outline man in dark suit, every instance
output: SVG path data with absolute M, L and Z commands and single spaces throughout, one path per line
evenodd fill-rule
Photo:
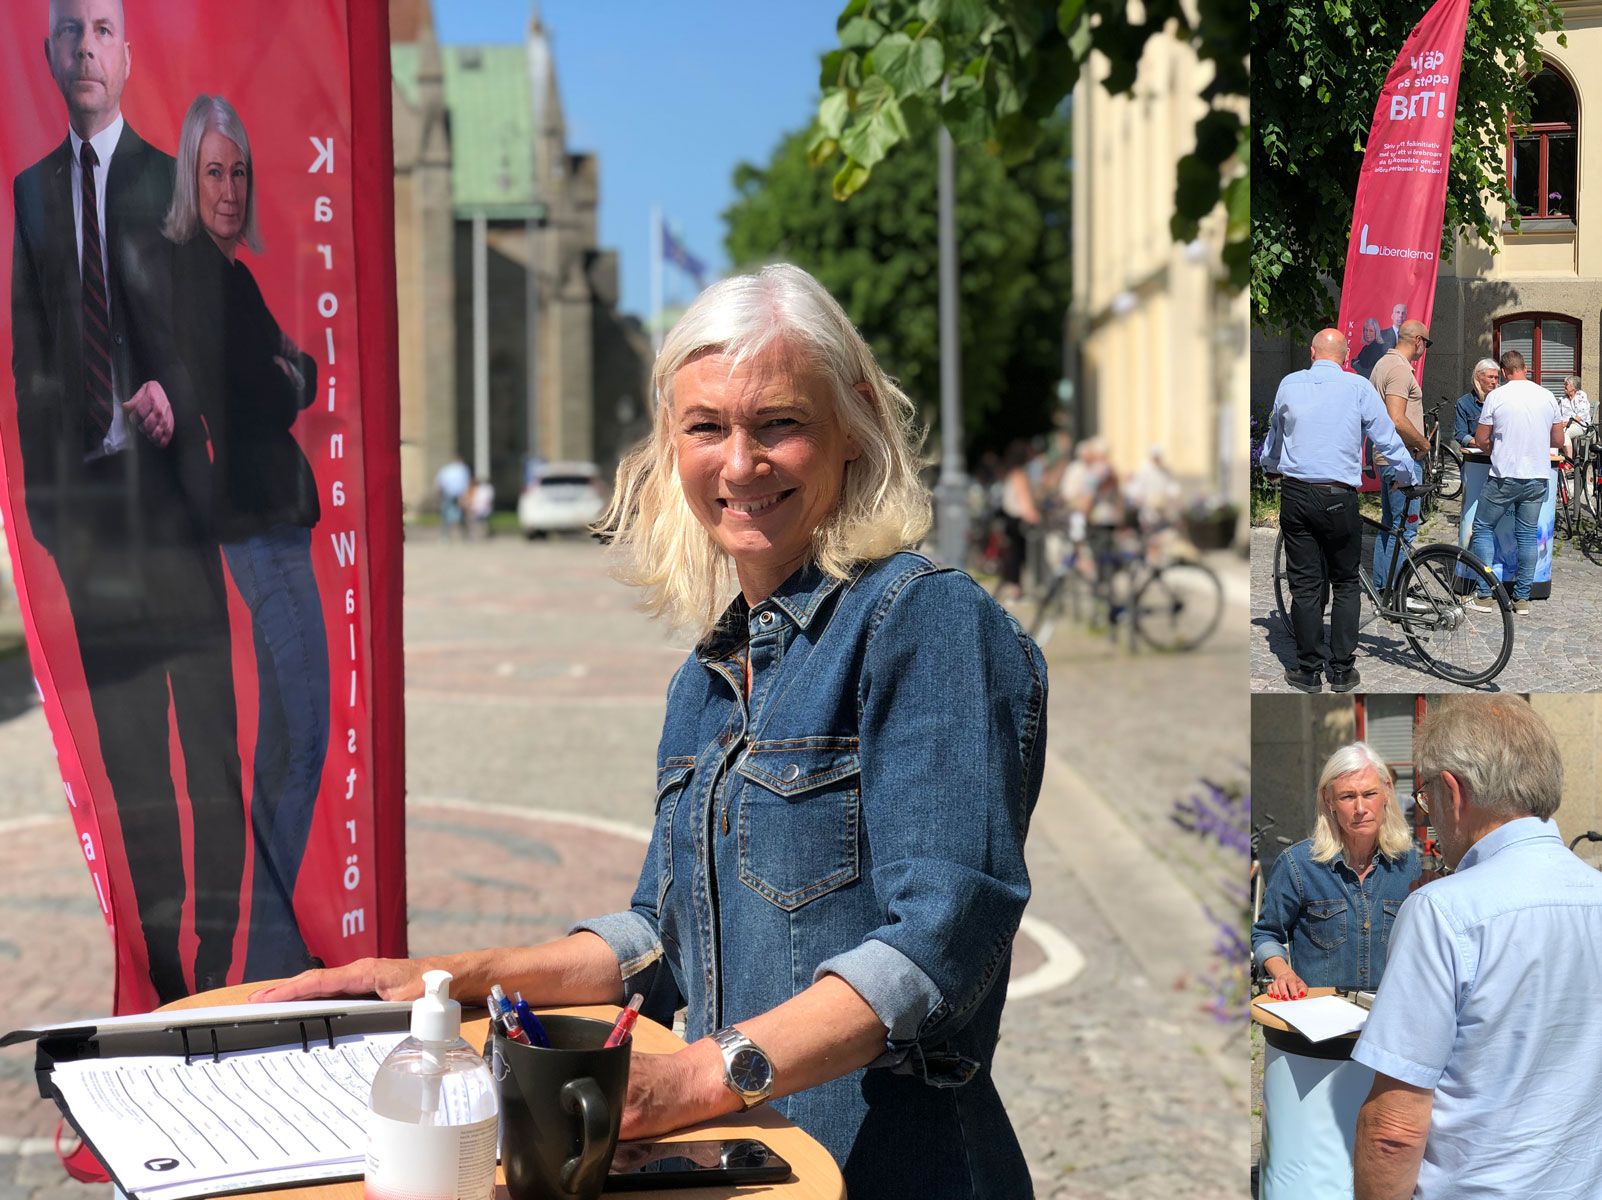
M 209 468 L 206 435 L 170 329 L 171 248 L 159 232 L 173 189 L 174 159 L 146 144 L 120 116 L 120 97 L 132 63 L 119 0 L 52 0 L 45 57 L 66 102 L 70 131 L 61 146 L 16 178 L 12 289 L 13 361 L 26 506 L 34 538 L 55 560 L 67 597 L 145 939 L 151 978 L 162 1002 L 190 993 L 178 947 L 187 878 L 169 743 L 169 695 L 192 815 L 196 990 L 223 984 L 231 961 L 244 859 L 244 817 L 226 602 L 219 552 L 209 532 Z
M 1400 338 L 1400 328 L 1407 318 L 1407 307 L 1405 303 L 1399 302 L 1393 306 L 1392 319 L 1392 325 L 1382 330 L 1380 334 L 1380 340 L 1386 351 L 1394 349 L 1398 346 Z

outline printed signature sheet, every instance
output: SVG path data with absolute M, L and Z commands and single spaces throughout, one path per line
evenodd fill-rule
M 60 1063 L 53 1078 L 84 1136 L 127 1193 L 138 1200 L 183 1200 L 222 1191 L 360 1176 L 365 1153 L 365 1119 L 373 1077 L 381 1061 L 406 1036 L 405 1032 L 342 1038 L 332 1046 L 280 1048 L 232 1054 L 222 1059 L 118 1058 Z

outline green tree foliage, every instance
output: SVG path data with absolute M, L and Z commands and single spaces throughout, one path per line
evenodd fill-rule
M 1239 0 L 1198 0 L 1188 8 L 1178 0 L 913 0 L 850 0 L 837 20 L 840 47 L 824 56 L 820 82 L 824 92 L 808 148 L 815 166 L 841 159 L 833 179 L 835 198 L 843 200 L 857 192 L 897 146 L 920 142 L 936 121 L 944 123 L 958 144 L 981 144 L 1012 166 L 1039 152 L 1045 122 L 1072 90 L 1091 50 L 1102 52 L 1112 65 L 1104 86 L 1113 94 L 1130 93 L 1147 40 L 1171 30 L 1216 70 L 1202 97 L 1208 107 L 1197 122 L 1195 150 L 1179 161 L 1172 232 L 1182 242 L 1196 238 L 1200 221 L 1222 202 L 1228 217 L 1224 258 L 1233 286 L 1245 287 L 1249 269 L 1250 182 L 1244 166 L 1248 133 L 1239 114 L 1249 88 L 1247 12 Z
M 901 153 L 879 166 L 874 187 L 843 208 L 833 200 L 830 179 L 808 164 L 808 131 L 787 136 L 764 168 L 742 163 L 735 172 L 736 201 L 725 214 L 729 258 L 742 271 L 775 260 L 790 261 L 814 274 L 842 304 L 886 368 L 930 415 L 939 405 L 939 374 L 936 155 L 932 133 L 906 143 Z M 961 331 L 965 434 L 972 449 L 1000 447 L 1013 437 L 1033 435 L 1049 427 L 1061 368 L 1061 338 L 1071 291 L 1069 131 L 1064 119 L 1045 120 L 1034 159 L 1010 168 L 991 155 L 957 152 L 957 238 L 961 260 Z
M 1325 282 L 1343 278 L 1356 189 L 1369 129 L 1384 80 L 1407 37 L 1430 6 L 1430 0 L 1254 0 L 1251 6 L 1256 76 L 1252 101 L 1253 123 L 1252 174 L 1255 181 L 1251 291 L 1254 321 L 1266 331 L 1301 336 L 1337 321 L 1338 301 Z M 1537 34 L 1562 27 L 1562 12 L 1548 0 L 1474 0 L 1468 23 L 1449 171 L 1441 257 L 1450 258 L 1458 232 L 1472 233 L 1495 250 L 1497 231 L 1486 206 L 1491 199 L 1512 205 L 1505 175 L 1507 113 L 1515 123 L 1529 119 L 1529 79 L 1543 63 Z

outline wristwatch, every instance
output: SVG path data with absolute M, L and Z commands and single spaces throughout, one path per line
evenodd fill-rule
M 771 1095 L 774 1087 L 771 1063 L 765 1053 L 736 1027 L 727 1026 L 710 1035 L 721 1051 L 725 1066 L 724 1083 L 741 1099 L 743 1108 L 747 1110 L 764 1101 Z

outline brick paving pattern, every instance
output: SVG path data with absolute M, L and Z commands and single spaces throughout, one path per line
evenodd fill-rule
M 637 614 L 630 594 L 605 577 L 597 548 L 586 542 L 442 546 L 423 535 L 406 546 L 409 935 L 413 953 L 545 938 L 584 914 L 626 903 L 644 846 L 627 832 L 649 826 L 654 753 L 666 684 L 688 641 Z M 1035 890 L 1029 914 L 1070 937 L 1086 964 L 1070 982 L 1008 1004 L 995 1072 L 1044 1200 L 1183 1198 L 1238 1194 L 1249 1141 L 1245 1037 L 1199 1012 L 1208 946 L 1163 962 L 1149 959 L 1117 931 L 1131 906 L 1153 924 L 1194 913 L 1145 912 L 1140 879 L 1114 890 L 1074 872 L 1062 837 L 1041 831 L 1074 827 L 1069 797 L 1046 791 L 1028 850 Z M 1189 906 L 1215 901 L 1240 866 L 1198 844 L 1167 820 L 1172 803 L 1203 777 L 1245 779 L 1247 699 L 1239 684 L 1247 643 L 1245 603 L 1230 611 L 1212 644 L 1189 656 L 1132 655 L 1078 630 L 1059 631 L 1048 652 L 1052 680 L 1050 754 L 1074 771 L 1150 854 L 1149 880 L 1176 881 Z M 0 647 L 0 914 L 1 1026 L 104 1012 L 111 998 L 111 946 L 75 845 L 25 661 Z M 102 1200 L 110 1189 L 68 1183 L 40 1139 L 54 1132 L 54 1109 L 32 1093 L 31 1052 L 0 1051 L 0 1200 Z M 1044 964 L 1045 951 L 1023 936 L 1014 957 L 1015 979 Z M 567 816 L 620 823 L 604 831 Z

